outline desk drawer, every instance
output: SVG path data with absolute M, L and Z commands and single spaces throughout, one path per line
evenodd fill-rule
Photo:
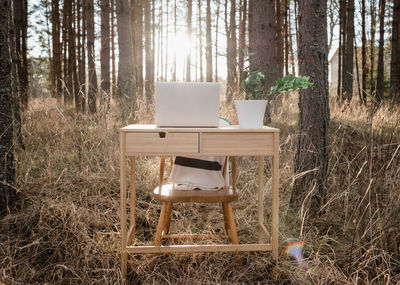
M 126 153 L 145 153 L 149 154 L 156 153 L 162 153 L 166 154 L 173 153 L 199 153 L 198 142 L 198 133 L 175 133 L 156 132 L 152 133 L 126 133 Z
M 262 133 L 250 132 L 248 133 L 205 133 L 201 134 L 201 145 L 200 149 L 201 153 L 215 155 L 273 155 L 273 133 Z

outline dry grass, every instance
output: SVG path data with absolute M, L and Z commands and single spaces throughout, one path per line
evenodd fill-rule
M 296 141 L 297 95 L 283 102 L 281 113 L 273 116 L 273 125 L 281 129 L 281 192 L 280 240 L 281 247 L 292 238 L 301 238 L 306 244 L 307 270 L 302 270 L 292 261 L 282 255 L 277 270 L 277 276 L 273 277 L 271 259 L 268 253 L 244 253 L 242 269 L 236 266 L 234 255 L 228 253 L 163 255 L 157 257 L 153 266 L 151 256 L 130 256 L 128 280 L 136 284 L 378 284 L 395 284 L 400 281 L 399 241 L 400 229 L 400 113 L 384 106 L 373 117 L 373 148 L 370 147 L 370 118 L 368 110 L 355 104 L 344 108 L 333 103 L 331 107 L 331 146 L 328 191 L 329 195 L 321 216 L 315 217 L 308 214 L 306 202 L 303 211 L 291 211 L 288 204 L 293 182 L 293 165 Z M 119 256 L 119 195 L 118 128 L 128 123 L 120 119 L 114 107 L 110 113 L 93 116 L 76 114 L 73 110 L 58 109 L 52 100 L 35 100 L 23 117 L 23 135 L 27 151 L 17 150 L 18 171 L 17 186 L 21 199 L 20 207 L 0 221 L 0 283 L 13 284 L 35 284 L 39 283 L 62 284 L 78 283 L 87 284 L 108 284 L 121 283 Z M 256 164 L 254 158 L 240 158 L 239 163 L 239 180 L 240 198 L 234 207 L 240 242 L 254 242 L 256 237 Z M 145 157 L 138 159 L 138 210 L 137 214 L 138 236 L 143 241 L 151 241 L 160 205 L 152 199 L 151 191 L 157 180 L 158 158 Z M 219 206 L 179 205 L 174 209 L 172 231 L 188 232 L 192 229 L 201 229 L 206 232 L 222 231 L 223 227 Z M 142 123 L 152 121 L 152 112 L 142 107 L 136 115 Z M 226 106 L 221 112 L 235 122 L 234 109 Z M 270 176 L 266 175 L 266 196 L 271 196 Z M 269 202 L 266 202 L 267 221 L 270 217 Z M 269 175 L 269 163 L 265 171 Z

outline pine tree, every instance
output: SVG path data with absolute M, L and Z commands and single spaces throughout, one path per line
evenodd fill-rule
M 90 113 L 95 113 L 97 108 L 96 104 L 96 100 L 98 91 L 97 79 L 95 65 L 95 56 L 94 33 L 94 0 L 86 0 L 86 5 L 87 17 L 86 21 L 87 35 L 87 46 L 88 68 L 88 79 L 89 83 L 88 96 L 88 105 Z
M 11 76 L 12 66 L 10 51 L 9 30 L 9 25 L 14 25 L 10 20 L 10 0 L 1 1 L 0 10 L 0 38 L 3 39 L 0 44 L 0 61 L 2 65 L 0 69 L 0 152 L 0 217 L 6 214 L 9 207 L 15 202 L 17 194 L 14 187 L 15 183 L 15 166 L 14 159 L 13 136 L 13 122 L 12 109 L 13 101 L 11 85 L 12 80 Z
M 299 102 L 298 138 L 295 161 L 295 173 L 309 172 L 296 179 L 291 197 L 291 206 L 296 209 L 302 204 L 307 194 L 315 187 L 315 191 L 310 208 L 315 214 L 324 203 L 326 196 L 326 184 L 328 164 L 329 138 L 329 111 L 327 41 L 327 0 L 299 0 L 299 46 L 298 60 L 299 64 L 299 72 L 301 76 L 310 76 L 310 81 L 315 85 L 311 88 L 300 91 Z
M 101 73 L 101 83 L 100 104 L 107 109 L 109 104 L 110 94 L 110 0 L 101 0 L 101 49 L 100 53 Z
M 394 0 L 393 12 L 392 23 L 392 47 L 391 52 L 390 75 L 390 97 L 391 99 L 400 103 L 400 46 L 399 42 L 400 32 L 400 0 Z
M 384 24 L 385 8 L 385 4 L 386 0 L 380 0 L 379 11 L 379 26 L 380 24 L 379 33 L 379 40 L 378 55 L 377 76 L 376 95 L 376 99 L 378 103 L 381 103 L 384 98 Z

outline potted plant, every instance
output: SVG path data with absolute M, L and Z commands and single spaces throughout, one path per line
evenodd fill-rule
M 259 71 L 253 71 L 251 72 L 245 71 L 241 85 L 245 95 L 244 100 L 235 100 L 235 104 L 238 116 L 240 128 L 261 128 L 263 125 L 263 121 L 266 108 L 268 101 L 272 101 L 278 94 L 307 88 L 313 85 L 309 80 L 309 76 L 296 77 L 291 74 L 277 80 L 275 85 L 270 88 L 269 92 L 266 92 L 265 87 L 266 82 L 264 74 Z

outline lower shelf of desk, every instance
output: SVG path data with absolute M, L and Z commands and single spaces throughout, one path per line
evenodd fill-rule
M 206 252 L 230 252 L 253 251 L 272 251 L 272 244 L 240 244 L 236 245 L 232 244 L 216 244 L 214 245 L 180 245 L 158 246 L 127 246 L 125 250 L 129 253 L 145 254 L 156 253 L 181 253 Z

